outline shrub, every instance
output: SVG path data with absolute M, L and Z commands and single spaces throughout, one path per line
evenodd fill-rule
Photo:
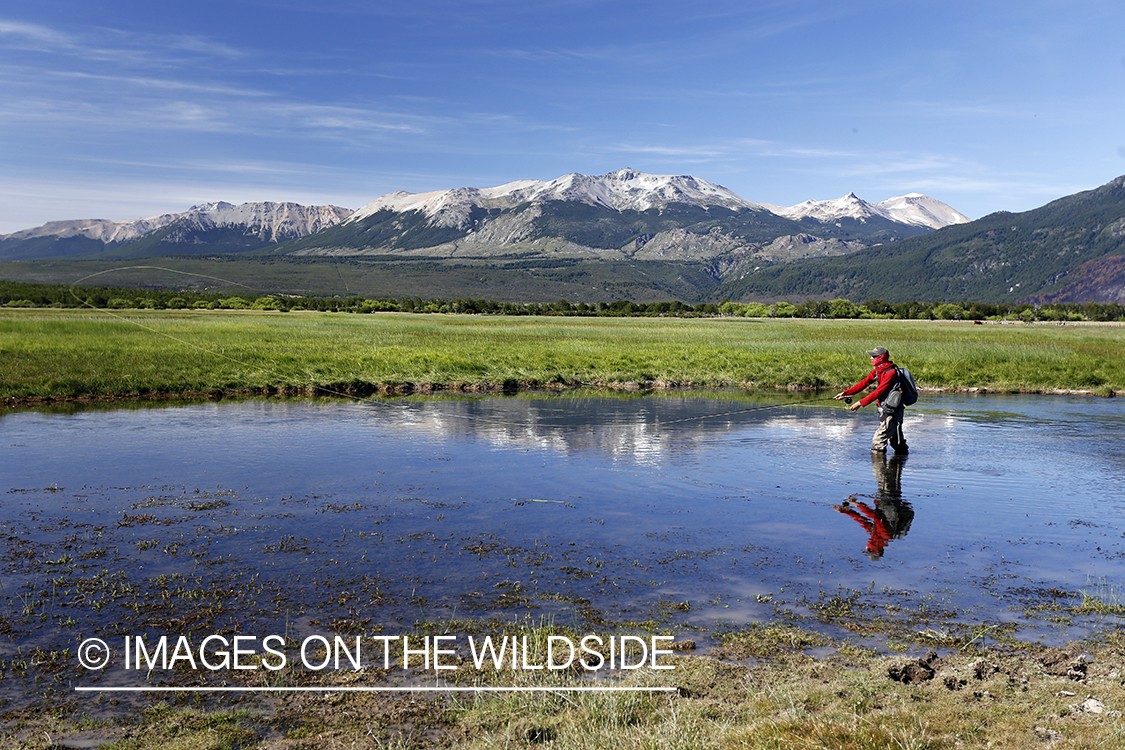
M 231 297 L 218 301 L 218 307 L 225 309 L 248 309 L 250 306 L 245 299 L 238 297 Z

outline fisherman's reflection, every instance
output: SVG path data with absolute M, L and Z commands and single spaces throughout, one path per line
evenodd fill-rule
M 905 537 L 915 512 L 907 501 L 902 500 L 901 483 L 902 468 L 907 459 L 907 455 L 897 454 L 888 457 L 884 454 L 872 453 L 872 466 L 877 482 L 873 508 L 853 495 L 839 505 L 833 505 L 834 509 L 853 518 L 871 534 L 864 553 L 874 561 L 882 557 L 886 546 L 890 540 Z

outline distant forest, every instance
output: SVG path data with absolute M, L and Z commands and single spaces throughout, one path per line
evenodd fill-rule
M 34 284 L 0 280 L 0 306 L 10 307 L 125 309 L 230 309 L 290 311 L 303 310 L 349 313 L 391 312 L 567 316 L 639 316 L 707 317 L 726 316 L 790 318 L 883 319 L 1069 321 L 1125 321 L 1125 305 L 1100 303 L 1055 303 L 1046 305 L 955 302 L 888 302 L 872 300 L 857 304 L 845 299 L 778 302 L 773 304 L 732 302 L 688 304 L 677 301 L 637 303 L 626 300 L 590 303 L 562 300 L 552 303 L 518 303 L 479 299 L 368 298 L 359 296 L 312 297 L 239 295 L 162 290 Z

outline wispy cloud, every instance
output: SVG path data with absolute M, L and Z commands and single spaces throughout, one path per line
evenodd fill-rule
M 189 52 L 216 58 L 235 59 L 244 58 L 250 54 L 245 50 L 211 39 L 193 35 L 172 35 L 168 37 L 155 37 L 153 41 L 164 43 L 171 49 Z
M 270 65 L 252 52 L 197 36 L 136 34 L 114 31 L 68 33 L 40 25 L 0 20 L 0 32 L 45 55 L 31 63 L 27 57 L 0 49 L 0 122 L 27 127 L 29 137 L 72 129 L 105 137 L 135 132 L 143 140 L 150 140 L 162 130 L 223 134 L 244 138 L 251 137 L 337 141 L 357 148 L 392 137 L 413 138 L 428 136 L 469 145 L 473 132 L 499 132 L 551 128 L 551 123 L 521 120 L 505 112 L 459 111 L 437 95 L 393 95 L 374 103 L 334 102 L 317 89 L 302 97 L 295 86 L 268 87 L 271 79 L 256 74 Z M 232 68 L 225 63 L 234 58 L 243 58 L 249 67 Z M 183 59 L 182 54 L 206 56 L 211 63 Z
M 678 143 L 621 143 L 609 148 L 610 152 L 659 156 L 700 161 L 722 161 L 752 157 L 774 157 L 778 158 L 821 161 L 828 160 L 861 160 L 865 155 L 857 151 L 820 148 L 781 143 L 766 139 L 735 138 L 723 140 L 711 140 L 704 142 L 689 141 Z
M 65 48 L 73 48 L 77 46 L 69 35 L 52 28 L 36 24 L 0 19 L 0 34 L 4 39 L 6 45 L 15 49 L 47 51 Z
M 343 131 L 365 133 L 397 133 L 421 135 L 426 133 L 442 118 L 428 118 L 407 113 L 396 113 L 350 106 L 284 102 L 274 102 L 263 107 L 263 111 L 313 131 Z
M 64 31 L 54 27 L 0 18 L 0 36 L 10 50 L 56 54 L 89 60 L 129 63 L 141 62 L 171 64 L 184 61 L 184 54 L 196 61 L 201 57 L 228 60 L 244 58 L 252 53 L 216 40 L 194 35 L 172 34 L 134 33 L 113 28 L 83 29 L 75 31 Z
M 64 79 L 82 80 L 83 84 L 104 83 L 106 87 L 118 90 L 141 89 L 159 89 L 168 91 L 239 97 L 269 97 L 269 92 L 252 88 L 213 83 L 203 83 L 169 77 L 161 78 L 145 76 L 96 74 L 69 70 L 71 71 L 50 71 L 44 74 Z

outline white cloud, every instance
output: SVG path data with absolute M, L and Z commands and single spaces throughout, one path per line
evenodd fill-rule
M 7 45 L 24 50 L 53 50 L 63 48 L 70 48 L 75 46 L 71 36 L 52 28 L 36 24 L 0 19 L 0 35 L 4 36 Z
M 204 83 L 173 78 L 159 78 L 148 76 L 97 74 L 71 70 L 67 71 L 49 71 L 44 74 L 54 76 L 63 79 L 73 79 L 81 81 L 86 85 L 96 82 L 106 84 L 106 88 L 124 91 L 135 88 L 140 89 L 155 89 L 171 91 L 239 97 L 262 97 L 269 96 L 268 92 L 245 87 L 240 87 L 214 83 Z

